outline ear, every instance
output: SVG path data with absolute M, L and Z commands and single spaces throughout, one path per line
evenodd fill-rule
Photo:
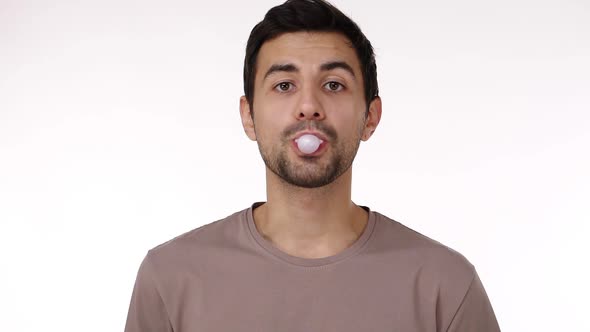
M 245 96 L 241 96 L 240 99 L 240 114 L 243 127 L 246 134 L 252 141 L 256 141 L 256 135 L 254 127 L 254 122 L 249 103 Z
M 382 112 L 382 103 L 380 97 L 376 97 L 370 102 L 369 107 L 368 114 L 365 120 L 365 128 L 364 126 L 362 137 L 361 136 L 362 141 L 367 141 L 372 135 L 376 129 L 380 121 Z

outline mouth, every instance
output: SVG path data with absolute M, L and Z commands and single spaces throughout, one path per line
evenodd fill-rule
M 327 142 L 328 140 L 324 134 L 320 132 L 315 131 L 311 131 L 305 130 L 307 131 L 302 131 L 297 133 L 294 138 L 295 143 L 301 136 L 308 134 L 316 136 L 318 138 L 323 142 Z
M 329 144 L 330 143 L 320 138 L 321 142 L 317 149 L 312 153 L 303 153 L 299 148 L 297 142 L 298 138 L 297 138 L 293 140 L 291 145 L 296 155 L 303 158 L 311 158 L 316 157 L 321 155 L 326 151 Z

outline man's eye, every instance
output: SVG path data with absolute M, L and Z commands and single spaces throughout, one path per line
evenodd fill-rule
M 344 87 L 343 85 L 338 82 L 331 81 L 331 82 L 326 83 L 325 87 L 329 90 L 332 91 L 336 92 L 337 91 L 341 91 Z
M 275 86 L 275 89 L 281 92 L 285 92 L 289 91 L 292 87 L 292 84 L 288 82 L 281 82 Z

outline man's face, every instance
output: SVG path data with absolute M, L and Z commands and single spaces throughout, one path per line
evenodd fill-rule
M 350 168 L 362 139 L 366 140 L 375 128 L 380 116 L 380 101 L 371 103 L 369 117 L 365 118 L 366 108 L 363 85 L 363 78 L 355 51 L 343 35 L 336 33 L 314 32 L 285 33 L 263 44 L 258 55 L 254 88 L 253 109 L 250 110 L 247 100 L 241 98 L 241 114 L 245 130 L 250 138 L 257 141 L 261 155 L 268 169 L 288 183 L 299 187 L 314 188 L 329 184 Z M 294 140 L 304 133 L 313 133 L 325 141 L 315 153 L 307 155 L 298 150 Z M 250 111 L 254 112 L 254 118 L 250 119 Z

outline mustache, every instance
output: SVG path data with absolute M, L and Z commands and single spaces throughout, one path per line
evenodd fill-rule
M 337 140 L 338 136 L 336 130 L 322 122 L 315 121 L 311 120 L 305 121 L 300 121 L 291 126 L 287 127 L 283 132 L 283 136 L 287 141 L 289 137 L 294 136 L 298 132 L 305 130 L 308 130 L 320 132 L 327 138 L 331 141 Z

